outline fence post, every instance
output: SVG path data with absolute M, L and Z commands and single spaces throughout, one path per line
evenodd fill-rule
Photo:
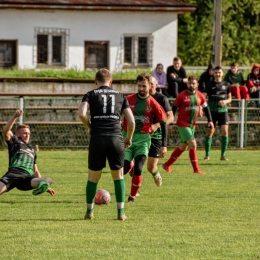
M 23 97 L 20 97 L 20 110 L 23 110 L 24 106 Z M 23 124 L 23 118 L 24 114 L 23 116 L 19 117 L 19 124 Z
M 245 121 L 244 123 L 245 106 L 245 99 L 242 99 L 241 102 L 241 113 L 240 128 L 240 148 L 243 148 L 244 140 L 244 125 Z

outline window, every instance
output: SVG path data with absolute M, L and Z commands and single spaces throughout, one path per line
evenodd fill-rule
M 147 35 L 130 35 L 132 36 L 125 35 L 123 39 L 123 66 L 126 67 L 148 66 L 152 66 L 152 62 L 153 42 L 153 36 L 151 35 L 145 36 Z
M 68 63 L 68 51 L 69 31 L 68 29 L 48 28 L 35 28 L 35 41 L 36 41 L 35 45 L 36 47 L 34 55 L 34 61 L 35 65 L 39 67 L 44 66 L 66 66 Z
M 106 41 L 85 41 L 85 68 L 91 69 L 108 68 L 108 42 Z
M 0 68 L 10 68 L 16 65 L 17 65 L 16 59 L 16 55 L 17 41 L 15 40 L 0 40 Z

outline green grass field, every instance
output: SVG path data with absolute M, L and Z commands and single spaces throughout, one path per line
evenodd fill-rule
M 161 188 L 156 187 L 151 177 L 145 168 L 141 194 L 133 205 L 126 202 L 125 208 L 128 219 L 124 222 L 116 220 L 117 214 L 113 184 L 108 168 L 104 169 L 103 175 L 98 187 L 106 189 L 111 193 L 112 201 L 109 205 L 95 206 L 95 218 L 92 222 L 83 219 L 85 212 L 85 186 L 87 178 L 87 151 L 39 151 L 38 156 L 38 166 L 43 176 L 49 176 L 53 178 L 53 187 L 57 194 L 53 198 L 46 193 L 35 197 L 29 192 L 22 192 L 15 189 L 8 193 L 3 194 L 0 198 L 0 225 L 1 229 L 0 244 L 0 259 L 60 259 L 80 260 L 85 259 L 128 259 L 132 260 L 149 259 L 222 259 L 260 259 L 260 191 L 259 187 L 260 173 L 259 151 L 227 151 L 228 162 L 218 160 L 221 152 L 215 149 L 211 154 L 211 161 L 202 161 L 204 151 L 198 151 L 201 168 L 207 173 L 202 176 L 193 174 L 187 151 L 174 166 L 174 172 L 170 174 L 163 171 L 161 165 L 166 160 L 160 160 L 159 167 L 163 180 L 163 184 Z M 1 162 L 0 167 L 1 176 L 6 172 L 8 161 L 7 151 L 0 151 Z M 130 188 L 130 177 L 126 176 L 126 201 Z

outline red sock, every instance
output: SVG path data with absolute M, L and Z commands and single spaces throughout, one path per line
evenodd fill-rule
M 190 149 L 189 152 L 189 154 L 190 160 L 194 170 L 195 171 L 199 169 L 198 161 L 197 157 L 196 150 L 194 150 Z
M 135 176 L 135 174 L 132 178 L 131 193 L 130 193 L 132 197 L 135 197 L 138 192 L 140 185 L 141 187 L 142 179 L 142 175 L 138 176 Z
M 172 165 L 180 156 L 183 152 L 183 151 L 178 148 L 176 148 L 172 153 L 170 157 L 166 163 L 164 163 L 168 166 Z

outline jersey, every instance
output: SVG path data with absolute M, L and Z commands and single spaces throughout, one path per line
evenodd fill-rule
M 146 134 L 151 132 L 152 130 L 153 117 L 155 116 L 160 123 L 165 121 L 166 123 L 166 114 L 161 105 L 151 96 L 146 97 L 148 98 L 142 99 L 137 95 L 139 94 L 133 94 L 126 97 L 129 103 L 129 104 L 134 116 L 136 125 L 134 133 L 139 133 Z M 124 118 L 123 130 L 126 131 L 127 129 L 127 120 Z
M 8 145 L 9 159 L 9 169 L 12 168 L 18 168 L 23 170 L 27 172 L 31 175 L 34 175 L 34 166 L 36 163 L 36 158 L 37 158 L 35 150 L 29 145 L 24 143 L 24 142 L 17 137 L 17 136 L 13 135 L 10 140 L 6 141 L 7 145 Z
M 196 121 L 200 110 L 200 106 L 205 107 L 207 106 L 206 98 L 205 97 L 200 91 L 196 91 L 195 93 L 190 93 L 187 89 L 179 94 L 173 103 L 174 106 L 179 108 L 178 114 L 178 118 L 176 124 L 177 126 L 182 127 L 186 127 L 195 128 L 196 124 Z
M 213 82 L 209 82 L 206 86 L 206 91 L 208 98 L 208 102 L 209 108 L 211 111 L 220 112 L 226 112 L 229 110 L 228 109 L 227 105 L 221 106 L 217 105 L 220 100 L 224 100 L 228 98 L 228 94 L 231 93 L 230 86 L 230 85 L 228 82 L 224 81 L 219 82 L 211 81 Z
M 124 109 L 129 108 L 129 104 L 126 98 L 122 94 L 115 90 L 114 90 L 107 86 L 102 86 L 97 89 L 90 91 L 83 96 L 82 102 L 88 102 L 90 106 L 91 134 L 91 138 L 99 136 L 117 136 L 122 137 L 122 132 L 120 120 L 121 116 L 121 113 Z
M 167 97 L 162 94 L 158 92 L 151 96 L 160 104 L 166 113 L 172 110 L 171 106 Z M 158 128 L 151 137 L 154 139 L 162 139 L 162 132 L 161 128 Z M 153 120 L 153 124 L 159 123 L 156 117 L 154 117 Z

